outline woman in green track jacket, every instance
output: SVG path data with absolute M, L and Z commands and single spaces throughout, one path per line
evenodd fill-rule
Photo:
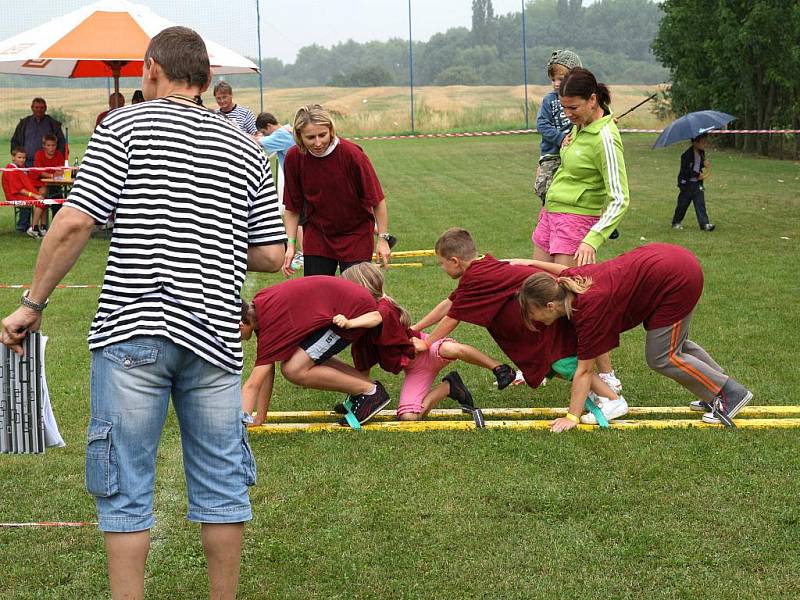
M 533 237 L 535 248 L 534 258 L 571 266 L 581 266 L 596 262 L 596 251 L 614 230 L 628 207 L 629 199 L 627 178 L 620 135 L 609 108 L 610 92 L 606 85 L 598 82 L 589 70 L 574 67 L 563 80 L 559 92 L 561 102 L 567 116 L 575 125 L 561 149 L 561 166 L 556 173 Z
M 570 267 L 596 263 L 597 250 L 610 236 L 620 221 L 629 204 L 629 192 L 622 145 L 618 129 L 609 108 L 610 92 L 606 85 L 598 82 L 589 70 L 578 67 L 572 69 L 562 81 L 559 90 L 560 100 L 566 115 L 575 124 L 560 150 L 561 164 L 548 191 L 533 237 L 534 247 L 534 259 L 557 263 Z M 608 353 L 596 358 L 599 377 L 616 392 L 622 391 L 622 384 L 615 375 Z

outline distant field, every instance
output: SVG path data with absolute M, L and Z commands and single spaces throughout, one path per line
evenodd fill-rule
M 402 87 L 359 88 L 317 87 L 313 88 L 269 89 L 265 91 L 265 110 L 272 112 L 282 121 L 289 121 L 297 108 L 305 103 L 320 103 L 334 111 L 342 131 L 348 136 L 384 133 L 404 133 L 410 131 L 409 89 Z M 512 128 L 520 128 L 525 126 L 524 86 L 445 86 L 415 88 L 415 131 L 426 132 Z M 1 88 L 0 93 L 0 137 L 10 136 L 19 118 L 29 115 L 30 100 L 37 95 L 47 99 L 50 111 L 66 115 L 71 134 L 86 135 L 93 129 L 96 115 L 107 107 L 106 89 L 19 88 L 15 89 Z M 621 113 L 653 93 L 655 86 L 637 85 L 614 85 L 612 89 L 612 111 Z M 628 127 L 654 128 L 663 125 L 650 111 L 651 105 L 645 105 L 624 119 L 623 124 Z M 541 98 L 550 90 L 549 86 L 528 86 L 529 121 L 532 128 Z M 243 88 L 234 92 L 237 102 L 258 112 L 260 106 L 257 89 Z M 208 106 L 216 107 L 210 91 L 204 98 Z M 128 100 L 134 90 L 122 89 Z

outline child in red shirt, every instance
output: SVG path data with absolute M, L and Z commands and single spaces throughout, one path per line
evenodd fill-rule
M 478 257 L 475 243 L 468 230 L 452 227 L 437 240 L 435 248 L 440 265 L 451 278 L 459 280 L 456 290 L 413 327 L 418 330 L 439 323 L 428 340 L 432 343 L 453 331 L 462 320 L 486 328 L 497 344 L 523 373 L 526 382 L 532 387 L 537 387 L 552 370 L 563 373 L 557 362 L 575 356 L 576 340 L 574 330 L 566 324 L 556 322 L 551 326 L 533 332 L 525 326 L 517 297 L 521 285 L 531 274 L 539 272 L 539 268 L 500 261 L 489 255 Z M 593 392 L 602 399 L 617 402 L 616 407 L 624 413 L 627 409 L 626 402 L 596 375 L 591 380 Z
M 499 389 L 504 389 L 513 379 L 511 367 L 493 359 L 471 346 L 459 343 L 449 338 L 443 338 L 429 345 L 425 339 L 429 336 L 410 327 L 410 317 L 407 311 L 384 293 L 384 273 L 376 264 L 365 262 L 350 267 L 342 273 L 342 277 L 365 288 L 377 302 L 381 320 L 368 334 L 355 341 L 352 347 L 355 368 L 366 373 L 377 363 L 386 371 L 396 374 L 403 370 L 405 374 L 400 393 L 397 415 L 399 420 L 420 420 L 446 396 L 457 401 L 465 410 L 474 414 L 475 409 L 472 396 L 457 372 L 453 371 L 444 377 L 442 383 L 432 388 L 433 381 L 441 370 L 452 361 L 460 359 L 466 362 L 492 370 L 497 376 Z M 348 319 L 341 314 L 334 317 L 334 323 L 346 329 L 359 321 Z
M 245 387 L 249 394 L 262 388 L 267 379 L 275 373 L 273 363 L 281 361 L 281 371 L 288 381 L 304 387 L 344 392 L 351 396 L 354 404 L 353 411 L 360 424 L 366 421 L 388 404 L 389 397 L 381 383 L 372 381 L 334 356 L 367 331 L 361 327 L 342 329 L 331 322 L 334 316 L 341 314 L 351 319 L 366 317 L 368 322 L 379 317 L 376 303 L 366 290 L 351 282 L 329 276 L 313 276 L 287 281 L 264 289 L 255 296 L 251 306 L 243 300 L 241 330 L 242 340 L 248 340 L 254 331 L 258 337 L 255 367 Z M 247 395 L 243 400 L 244 412 L 251 411 L 256 398 Z
M 24 170 L 27 155 L 25 149 L 17 146 L 12 152 L 12 162 L 7 165 L 5 169 L 11 169 L 3 172 L 2 179 L 2 187 L 7 201 L 21 201 L 42 200 L 42 196 L 38 192 L 36 184 L 32 181 L 26 170 Z M 44 233 L 40 229 L 42 220 L 43 208 L 39 206 L 33 205 L 33 218 L 26 232 L 27 235 L 36 239 L 43 237 Z
M 573 324 L 577 337 L 578 368 L 573 380 L 571 399 L 567 417 L 554 421 L 552 431 L 570 430 L 578 421 L 596 357 L 617 347 L 621 333 L 642 324 L 646 331 L 645 354 L 649 367 L 683 385 L 700 399 L 690 405 L 693 410 L 709 410 L 703 417 L 703 422 L 733 424 L 731 420 L 753 397 L 752 393 L 727 375 L 703 348 L 687 338 L 692 314 L 703 290 L 703 273 L 696 256 L 682 247 L 664 244 L 648 244 L 606 262 L 570 268 L 546 262 L 549 273 L 537 273 L 525 281 L 520 292 L 520 303 L 528 326 L 549 325 L 559 321 Z
M 61 152 L 57 150 L 57 139 L 55 135 L 49 134 L 43 137 L 43 148 L 37 151 L 34 157 L 34 161 L 33 166 L 39 168 L 47 168 L 47 171 L 32 171 L 31 179 L 39 186 L 39 193 L 49 198 L 61 198 L 63 193 L 61 186 L 44 186 L 41 181 L 42 177 L 51 177 L 60 176 L 64 171 L 65 157 Z M 53 217 L 62 206 L 59 204 L 52 204 L 50 207 Z M 45 211 L 43 220 L 47 221 L 47 212 Z

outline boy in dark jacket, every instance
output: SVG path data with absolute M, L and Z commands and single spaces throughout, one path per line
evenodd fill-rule
M 692 144 L 681 156 L 680 171 L 678 177 L 678 186 L 680 191 L 677 199 L 677 203 L 672 222 L 672 227 L 679 230 L 683 230 L 682 221 L 690 204 L 693 202 L 700 230 L 709 232 L 715 230 L 715 225 L 709 222 L 709 218 L 706 211 L 703 182 L 710 176 L 710 163 L 705 157 L 708 138 L 706 133 L 693 139 Z

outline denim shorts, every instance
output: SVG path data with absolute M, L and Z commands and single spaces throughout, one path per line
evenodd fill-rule
M 155 522 L 153 506 L 157 451 L 171 396 L 180 428 L 188 502 L 187 519 L 203 523 L 237 523 L 252 519 L 248 488 L 256 482 L 255 464 L 242 418 L 240 376 L 217 367 L 164 337 L 139 336 L 92 351 L 91 386 L 91 414 L 88 432 L 86 462 L 86 488 L 96 499 L 99 529 L 109 532 L 130 532 L 150 529 Z

